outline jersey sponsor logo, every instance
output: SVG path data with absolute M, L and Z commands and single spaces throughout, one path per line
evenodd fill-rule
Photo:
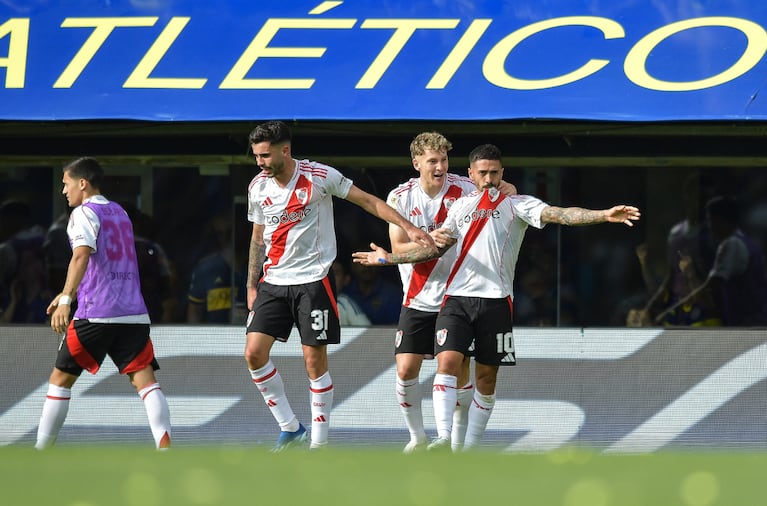
M 465 215 L 457 220 L 457 224 L 459 228 L 467 224 L 470 224 L 474 222 L 483 221 L 490 219 L 496 219 L 500 218 L 500 212 L 496 209 L 474 209 L 473 211 Z
M 420 229 L 428 233 L 433 231 L 439 228 L 442 224 L 442 222 L 440 223 L 433 222 L 425 226 L 419 226 Z M 417 264 L 415 265 L 419 265 L 421 264 Z
M 323 330 L 316 338 L 316 340 L 320 341 L 321 340 L 325 340 L 329 339 L 327 337 L 326 331 Z
M 397 330 L 395 334 L 395 348 L 398 348 L 401 344 L 403 335 L 403 331 L 401 330 Z
M 444 328 L 439 330 L 436 333 L 436 341 L 439 346 L 443 346 L 446 341 L 448 332 L 447 329 Z
M 262 207 L 266 207 L 272 205 L 273 203 L 272 199 L 269 197 L 266 198 L 266 199 L 262 201 L 261 206 Z
M 110 271 L 108 274 L 110 280 L 129 280 L 138 279 L 137 273 L 124 271 L 119 272 L 117 271 Z
M 312 212 L 312 208 L 306 208 L 298 211 L 293 211 L 289 212 L 286 210 L 278 215 L 265 216 L 265 222 L 269 225 L 278 225 L 288 223 L 294 223 L 302 221 L 305 218 Z
M 417 207 L 416 207 L 412 209 L 409 214 L 410 217 L 422 216 L 423 214 L 419 208 Z

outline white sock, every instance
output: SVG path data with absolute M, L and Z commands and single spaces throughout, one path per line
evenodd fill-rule
M 295 432 L 299 427 L 299 423 L 287 399 L 282 378 L 270 359 L 264 366 L 256 370 L 249 370 L 254 383 L 263 397 L 266 404 L 270 409 L 273 416 L 279 425 L 282 431 Z
M 466 450 L 478 445 L 482 438 L 486 428 L 489 419 L 492 413 L 496 398 L 495 394 L 485 395 L 481 394 L 475 390 L 473 401 L 469 410 L 467 434 L 465 440 L 463 449 Z
M 312 423 L 311 436 L 311 447 L 313 448 L 326 445 L 328 440 L 329 422 L 333 403 L 334 389 L 330 374 L 327 372 L 315 380 L 310 380 L 311 404 Z
M 171 431 L 170 414 L 167 400 L 158 383 L 154 383 L 138 391 L 138 394 L 144 403 L 153 437 L 155 441 L 156 448 L 161 449 L 169 448 L 171 445 Z
M 436 373 L 433 384 L 433 404 L 438 437 L 441 438 L 451 439 L 453 413 L 455 409 L 457 400 L 456 386 L 457 384 L 457 376 Z
M 410 434 L 411 441 L 425 442 L 427 439 L 424 427 L 422 412 L 422 396 L 421 389 L 418 378 L 408 380 L 404 380 L 397 378 L 395 387 L 396 397 Z
M 451 448 L 455 451 L 460 450 L 464 443 L 468 422 L 468 413 L 471 405 L 474 392 L 473 384 L 469 383 L 457 390 L 457 402 L 455 410 L 453 414 L 453 422 L 451 436 Z
M 54 444 L 67 415 L 71 396 L 71 391 L 69 388 L 61 387 L 49 384 L 41 415 L 37 433 L 37 437 L 35 448 L 39 450 L 48 448 Z

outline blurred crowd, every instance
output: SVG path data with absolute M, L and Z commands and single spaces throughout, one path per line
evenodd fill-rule
M 514 316 L 516 326 L 767 326 L 767 288 L 764 253 L 767 236 L 767 175 L 692 169 L 667 178 L 656 196 L 647 176 L 622 173 L 620 181 L 637 195 L 624 198 L 642 208 L 643 218 L 636 233 L 583 230 L 574 233 L 555 226 L 528 232 L 519 259 L 515 283 Z M 121 203 L 132 217 L 144 295 L 153 323 L 241 324 L 246 316 L 245 285 L 250 228 L 243 204 L 233 204 L 235 195 L 245 187 L 254 167 L 243 167 L 241 177 L 188 178 L 180 196 L 156 201 L 153 216 L 141 211 L 129 196 L 105 194 Z M 68 210 L 46 224 L 35 205 L 47 195 L 30 197 L 28 192 L 0 194 L 0 323 L 46 323 L 45 307 L 62 288 L 71 252 L 66 233 Z M 352 251 L 366 249 L 371 241 L 388 246 L 387 227 L 345 201 L 335 199 L 338 260 L 333 267 L 343 325 L 392 325 L 397 323 L 403 292 L 395 269 L 376 269 L 350 263 Z M 616 195 L 597 182 L 605 176 L 582 170 L 551 183 L 538 172 L 508 170 L 519 191 L 562 202 L 593 201 L 602 192 L 611 201 Z M 357 186 L 380 196 L 412 174 L 408 171 L 348 172 Z M 179 193 L 176 175 L 155 181 L 155 194 Z

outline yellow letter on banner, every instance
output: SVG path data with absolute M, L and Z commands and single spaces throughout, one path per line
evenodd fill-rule
M 360 28 L 395 29 L 394 33 L 354 88 L 360 89 L 373 89 L 401 50 L 417 29 L 454 29 L 458 24 L 460 20 L 456 19 L 371 19 L 363 22 Z
M 151 74 L 189 21 L 190 17 L 173 17 L 152 46 L 147 52 L 123 85 L 124 88 L 155 88 L 178 89 L 201 89 L 208 80 L 201 78 L 197 79 L 189 78 L 151 78 Z
M 640 40 L 631 50 L 626 57 L 624 64 L 624 71 L 627 77 L 637 85 L 648 89 L 662 91 L 694 91 L 717 86 L 736 79 L 750 70 L 761 60 L 767 50 L 767 32 L 760 25 L 745 19 L 729 17 L 703 17 L 673 23 L 652 32 Z M 670 82 L 657 79 L 649 75 L 646 69 L 646 63 L 650 53 L 665 39 L 682 31 L 706 26 L 711 27 L 729 27 L 741 31 L 747 38 L 747 47 L 737 62 L 723 72 L 705 79 L 686 82 Z
M 614 21 L 606 18 L 587 16 L 574 16 L 546 20 L 526 26 L 510 34 L 495 45 L 487 55 L 483 64 L 483 73 L 489 82 L 502 88 L 522 90 L 534 90 L 551 88 L 568 84 L 584 78 L 598 71 L 609 63 L 610 60 L 592 59 L 576 70 L 554 78 L 531 80 L 515 78 L 507 73 L 504 68 L 506 58 L 515 47 L 525 39 L 545 30 L 553 28 L 569 26 L 592 26 L 602 31 L 607 39 L 621 38 L 626 35 L 621 25 Z
M 429 82 L 426 87 L 428 89 L 442 89 L 446 87 L 448 83 L 455 73 L 460 67 L 476 44 L 492 22 L 492 19 L 475 19 L 460 39 Z
M 323 47 L 268 47 L 271 41 L 281 29 L 350 29 L 356 24 L 356 19 L 293 19 L 271 18 L 266 21 L 261 29 L 221 83 L 220 89 L 309 89 L 314 83 L 315 79 L 284 79 L 246 78 L 247 74 L 260 57 L 284 58 L 319 58 L 323 56 L 327 48 Z
M 66 18 L 61 26 L 65 28 L 71 27 L 76 28 L 94 28 L 92 33 L 53 85 L 54 88 L 70 88 L 115 28 L 120 27 L 152 27 L 156 22 L 158 17 L 136 17 L 122 18 L 107 17 L 103 18 Z
M 0 38 L 10 35 L 8 56 L 5 58 L 0 58 L 0 67 L 5 67 L 6 71 L 5 88 L 23 88 L 25 81 L 26 64 L 30 22 L 28 18 L 13 18 L 0 25 Z

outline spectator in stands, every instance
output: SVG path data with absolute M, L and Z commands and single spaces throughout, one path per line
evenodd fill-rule
M 31 208 L 25 202 L 18 200 L 9 200 L 0 205 L 0 316 L 4 322 L 26 322 L 28 318 L 27 312 L 34 311 L 35 300 L 42 296 L 46 288 L 44 280 L 36 271 L 43 262 L 43 243 L 46 232 L 42 227 L 31 222 Z M 44 313 L 38 317 L 45 319 Z M 29 316 L 33 321 L 37 319 Z
M 59 215 L 49 227 L 46 233 L 43 245 L 43 249 L 47 274 L 48 288 L 53 292 L 57 291 L 65 284 L 67 270 L 71 256 L 71 249 L 66 231 L 70 216 L 71 208 L 67 208 L 67 210 Z M 73 304 L 72 310 L 75 310 L 76 300 L 72 300 Z
M 706 218 L 713 238 L 717 244 L 716 254 L 713 264 L 705 280 L 694 286 L 690 293 L 656 317 L 656 323 L 686 304 L 709 300 L 719 309 L 725 326 L 756 326 L 767 325 L 767 279 L 764 252 L 755 240 L 747 235 L 739 228 L 740 214 L 739 204 L 734 198 L 719 196 L 708 201 L 706 205 Z M 696 283 L 696 278 L 691 259 L 683 256 L 679 262 L 680 269 L 692 283 Z
M 127 202 L 120 202 L 133 223 L 134 231 L 134 239 L 141 283 L 141 289 L 143 297 L 153 323 L 173 321 L 172 308 L 173 295 L 171 291 L 172 280 L 170 263 L 163 248 L 154 238 L 154 226 L 152 217 Z
M 667 240 L 667 273 L 642 310 L 629 312 L 628 326 L 643 326 L 650 325 L 654 322 L 664 325 L 681 326 L 713 326 L 721 324 L 721 319 L 712 306 L 701 299 L 693 300 L 687 297 L 692 289 L 689 283 L 692 276 L 702 280 L 711 267 L 714 255 L 714 244 L 711 237 L 711 233 L 705 222 L 705 202 L 715 194 L 715 184 L 710 176 L 696 172 L 685 178 L 681 194 L 685 217 L 674 225 L 669 232 Z M 648 289 L 652 286 L 653 275 L 650 271 L 651 259 L 647 256 L 645 247 L 638 247 L 637 254 Z M 686 263 L 688 271 L 686 276 L 680 269 L 680 262 Z M 683 304 L 677 304 L 682 299 L 688 301 Z M 674 311 L 663 310 L 674 306 Z M 658 318 L 659 313 L 663 313 L 663 318 Z
M 11 281 L 8 293 L 8 302 L 4 310 L 0 309 L 0 323 L 43 323 L 47 322 L 46 310 L 52 295 L 46 284 L 46 275 L 44 262 L 42 256 L 28 251 L 21 254 L 16 277 Z
M 234 245 L 232 230 L 231 217 L 222 213 L 213 218 L 209 224 L 208 235 L 214 246 L 214 251 L 198 261 L 193 271 L 188 292 L 187 321 L 191 323 L 227 323 L 244 322 L 246 317 L 245 302 L 245 272 L 235 266 Z
M 336 291 L 336 302 L 338 307 L 340 323 L 342 327 L 347 326 L 367 326 L 371 325 L 370 320 L 360 307 L 345 291 L 352 278 L 347 262 L 341 260 L 339 256 L 332 265 L 332 270 L 334 274 Z M 347 255 L 342 258 L 349 258 Z
M 346 288 L 347 295 L 356 302 L 369 319 L 372 325 L 395 325 L 398 321 L 402 303 L 402 287 L 389 279 L 380 269 L 363 265 L 359 263 L 353 263 L 351 269 L 352 279 Z

